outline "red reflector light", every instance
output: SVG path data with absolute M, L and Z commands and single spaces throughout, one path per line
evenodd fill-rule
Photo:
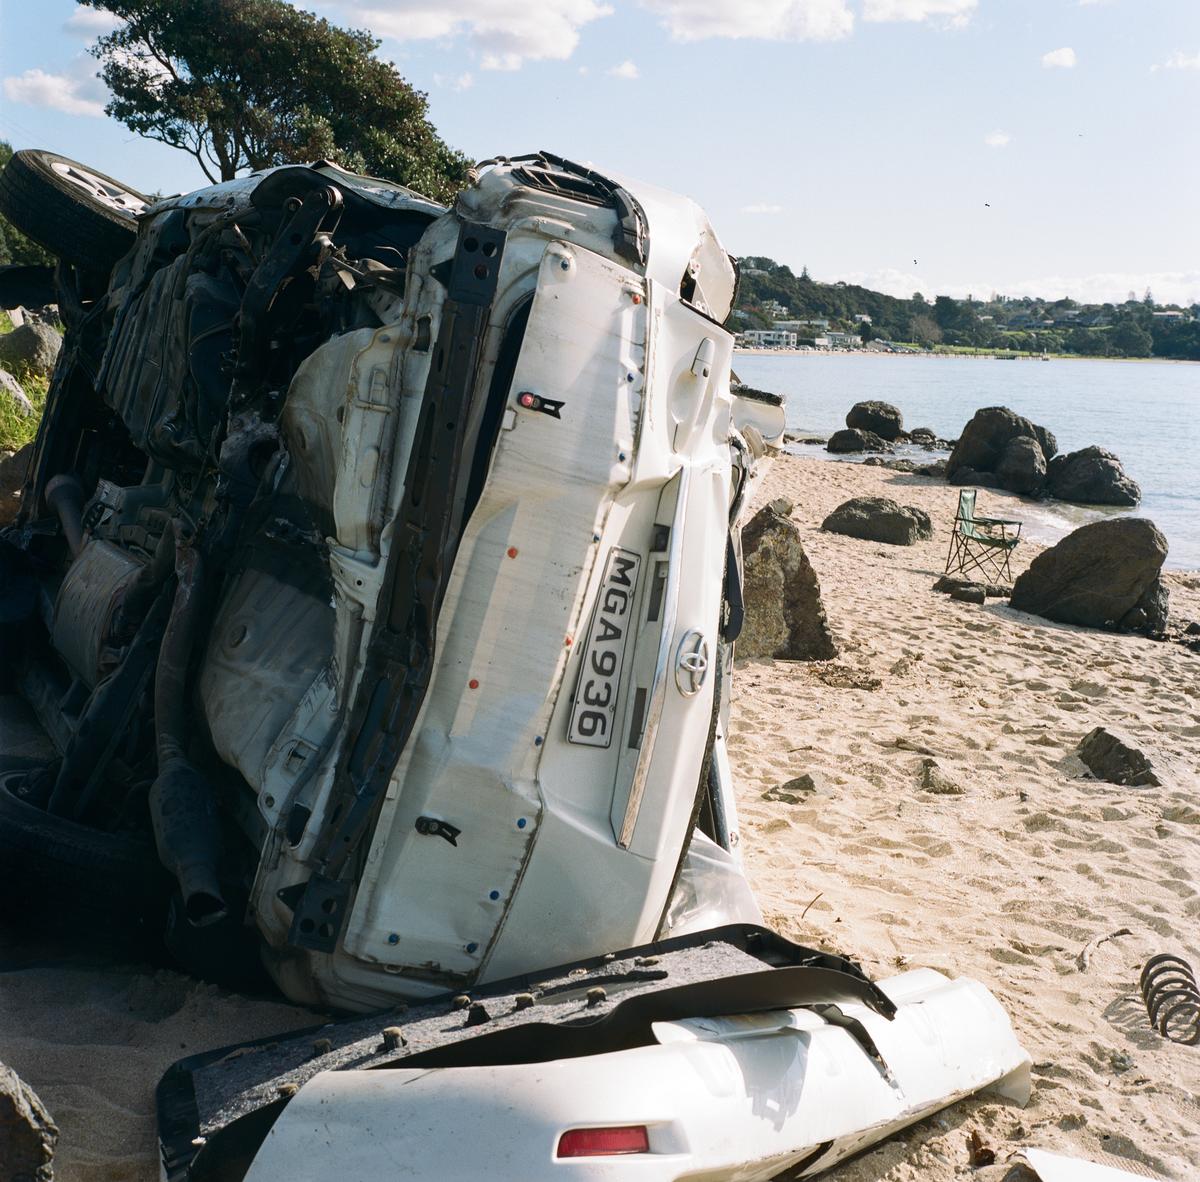
M 576 1129 L 562 1133 L 557 1150 L 557 1157 L 562 1158 L 619 1155 L 643 1153 L 649 1152 L 647 1126 L 625 1126 L 620 1127 Z
M 537 396 L 530 392 L 521 392 L 518 397 L 518 402 L 521 407 L 528 409 L 537 409 L 540 405 L 540 400 Z

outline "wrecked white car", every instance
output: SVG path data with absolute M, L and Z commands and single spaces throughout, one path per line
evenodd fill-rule
M 351 1012 L 413 1007 L 180 1064 L 159 1090 L 167 1177 L 379 1177 L 401 1154 L 418 1176 L 541 1178 L 626 1158 L 640 1177 L 764 1177 L 809 1174 L 963 1094 L 991 1084 L 1018 1091 L 1028 1061 L 983 987 L 922 972 L 873 986 L 850 962 L 791 945 L 763 929 L 742 875 L 725 737 L 732 652 L 742 617 L 737 520 L 759 462 L 784 432 L 779 401 L 731 388 L 729 314 L 737 272 L 693 202 L 546 154 L 488 162 L 451 209 L 331 164 L 281 168 L 151 205 L 101 174 L 44 153 L 18 153 L 0 181 L 0 210 L 60 255 L 59 304 L 68 329 L 17 523 L 0 537 L 0 848 L 11 898 L 126 914 L 165 928 L 166 945 L 192 971 L 226 980 L 260 959 L 289 998 Z

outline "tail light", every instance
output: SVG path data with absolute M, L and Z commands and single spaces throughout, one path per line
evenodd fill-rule
M 606 1156 L 636 1154 L 649 1152 L 648 1132 L 645 1125 L 631 1126 L 575 1129 L 563 1133 L 558 1144 L 556 1157 L 563 1158 Z

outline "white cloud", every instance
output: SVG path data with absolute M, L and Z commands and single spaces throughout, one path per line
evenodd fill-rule
M 379 37 L 407 41 L 466 39 L 468 47 L 479 55 L 480 67 L 487 70 L 517 70 L 527 61 L 567 60 L 579 44 L 580 30 L 591 22 L 611 14 L 614 9 L 598 0 L 544 0 L 534 5 L 525 0 L 390 0 L 386 7 L 358 0 L 335 0 L 333 5 L 350 24 L 367 27 Z
M 625 80 L 636 80 L 639 76 L 639 71 L 637 66 L 632 60 L 626 59 L 625 61 L 608 69 L 606 73 L 611 76 Z
M 1200 70 L 1200 52 L 1193 54 L 1188 54 L 1182 51 L 1176 51 L 1167 58 L 1165 62 L 1151 66 L 1151 72 L 1156 72 L 1161 69 Z
M 642 0 L 644 6 L 660 15 L 661 21 L 674 40 L 688 42 L 712 38 L 782 40 L 835 40 L 849 35 L 853 28 L 854 16 L 845 0 L 742 0 L 738 4 L 725 0 Z
M 1040 60 L 1044 68 L 1073 68 L 1077 61 L 1075 51 L 1068 46 L 1045 53 Z
M 64 31 L 89 40 L 113 31 L 123 23 L 121 19 L 106 10 L 79 6 L 63 24 Z
M 757 203 L 744 206 L 739 211 L 744 214 L 757 215 L 773 215 L 783 212 L 783 207 L 777 204 L 761 203 Z
M 469 89 L 474 83 L 473 75 L 469 72 L 465 72 L 453 77 L 450 77 L 435 73 L 433 77 L 436 86 L 460 92 Z
M 1123 272 L 1106 272 L 1080 276 L 1047 275 L 1002 282 L 977 278 L 972 282 L 939 282 L 935 277 L 889 268 L 865 272 L 850 272 L 841 277 L 847 281 L 902 298 L 908 298 L 914 291 L 921 291 L 930 302 L 937 293 L 963 299 L 968 293 L 982 299 L 996 290 L 1010 297 L 1027 296 L 1053 300 L 1067 296 L 1083 303 L 1123 302 L 1131 290 L 1141 294 L 1149 286 L 1158 302 L 1188 305 L 1200 301 L 1200 270 L 1137 273 Z
M 92 80 L 64 74 L 51 74 L 34 67 L 17 76 L 4 78 L 3 83 L 4 96 L 11 102 L 56 110 L 73 115 L 100 117 L 104 115 L 104 100 L 96 95 L 97 87 Z
M 1011 135 L 1006 131 L 997 129 L 986 136 L 983 142 L 988 146 L 994 148 L 1005 148 L 1011 141 Z
M 977 0 L 864 0 L 863 19 L 870 22 L 899 21 L 919 22 L 934 18 L 943 18 L 954 27 L 964 25 L 977 5 Z

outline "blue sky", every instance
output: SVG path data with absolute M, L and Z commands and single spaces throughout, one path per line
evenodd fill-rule
M 848 279 L 900 294 L 1034 294 L 1111 299 L 1150 287 L 1159 300 L 1200 301 L 1200 0 L 542 0 L 325 0 L 305 6 L 342 24 L 370 28 L 384 40 L 380 53 L 429 96 L 431 118 L 447 140 L 477 159 L 544 148 L 687 193 L 704 205 L 727 247 L 736 254 L 766 254 L 824 280 Z M 99 29 L 95 15 L 67 0 L 0 0 L 0 135 L 17 147 L 43 146 L 83 160 L 146 190 L 173 191 L 205 183 L 197 165 L 181 152 L 138 138 L 102 113 L 105 94 L 84 51 Z

